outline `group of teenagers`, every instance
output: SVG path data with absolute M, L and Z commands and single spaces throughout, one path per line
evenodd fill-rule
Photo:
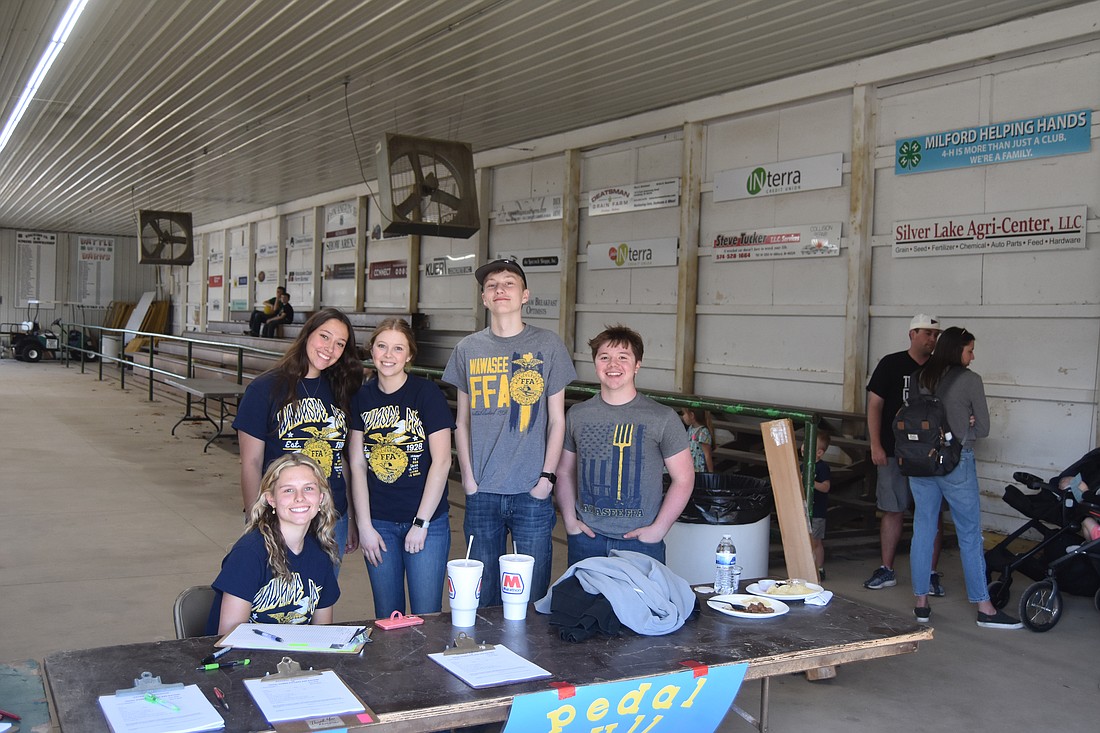
M 414 614 L 440 612 L 451 543 L 448 490 L 453 435 L 465 499 L 464 535 L 474 537 L 470 556 L 484 564 L 479 604 L 500 604 L 498 557 L 512 550 L 535 557 L 531 599 L 543 598 L 550 586 L 555 500 L 568 536 L 568 564 L 620 550 L 639 552 L 665 562 L 664 538 L 691 496 L 695 471 L 713 470 L 710 431 L 701 425 L 702 413 L 686 409 L 681 415 L 637 392 L 635 384 L 645 348 L 640 334 L 622 325 L 610 326 L 588 342 L 601 392 L 566 411 L 565 389 L 577 376 L 572 357 L 557 334 L 523 322 L 523 307 L 530 297 L 524 269 L 513 260 L 493 260 L 474 272 L 490 326 L 460 339 L 446 366 L 442 380 L 458 388 L 455 415 L 438 385 L 406 371 L 418 353 L 414 332 L 403 318 L 387 318 L 373 331 L 368 347 L 375 374 L 365 381 L 351 322 L 343 312 L 327 307 L 310 316 L 284 356 L 246 388 L 233 424 L 239 437 L 246 530 L 221 562 L 207 633 L 226 633 L 240 623 L 330 623 L 339 594 L 338 577 L 342 555 L 358 550 L 364 555 L 378 619 L 409 607 Z

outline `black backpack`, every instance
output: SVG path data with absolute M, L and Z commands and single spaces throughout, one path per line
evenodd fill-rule
M 899 410 L 894 418 L 895 456 L 901 473 L 906 476 L 928 477 L 946 475 L 955 469 L 961 457 L 962 443 L 961 437 L 953 434 L 947 420 L 946 410 L 940 398 L 933 394 L 920 392 L 918 382 L 919 371 L 912 376 L 908 401 Z M 949 369 L 940 382 L 937 391 L 944 391 L 962 370 Z

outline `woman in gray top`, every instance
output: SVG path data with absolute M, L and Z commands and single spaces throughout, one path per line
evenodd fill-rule
M 964 328 L 952 327 L 943 331 L 932 355 L 919 373 L 919 386 L 922 392 L 936 394 L 943 402 L 954 438 L 962 441 L 963 449 L 959 464 L 946 476 L 909 477 L 914 503 L 913 537 L 910 556 L 913 592 L 916 598 L 914 611 L 917 621 L 928 622 L 931 615 L 928 599 L 933 544 L 937 531 L 937 521 L 944 499 L 948 503 L 956 530 L 968 599 L 978 607 L 977 625 L 986 628 L 1017 629 L 1023 627 L 1019 621 L 994 608 L 988 595 L 982 537 L 980 495 L 973 448 L 977 440 L 989 435 L 990 419 L 981 377 L 967 368 L 974 359 L 975 336 Z M 943 377 L 956 370 L 962 370 L 947 383 Z

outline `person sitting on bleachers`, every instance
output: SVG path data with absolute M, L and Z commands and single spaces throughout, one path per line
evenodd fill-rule
M 256 309 L 251 312 L 249 323 L 249 328 L 245 333 L 252 336 L 259 336 L 261 327 L 266 318 L 277 313 L 280 306 L 280 296 L 286 292 L 284 286 L 278 286 L 276 290 L 276 295 L 268 300 L 264 301 L 264 309 Z
M 278 296 L 279 300 L 278 309 L 275 314 L 265 320 L 263 324 L 261 335 L 265 338 L 274 338 L 280 325 L 291 322 L 293 318 L 294 314 L 293 308 L 290 303 L 290 295 L 285 291 Z

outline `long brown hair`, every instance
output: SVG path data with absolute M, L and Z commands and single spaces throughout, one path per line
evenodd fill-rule
M 962 354 L 965 347 L 975 341 L 976 337 L 970 332 L 963 328 L 957 327 L 950 327 L 943 331 L 939 337 L 934 351 L 920 372 L 919 382 L 921 386 L 933 393 L 949 369 L 956 367 L 962 367 Z
M 343 352 L 337 361 L 324 370 L 323 374 L 328 381 L 335 402 L 345 413 L 349 413 L 351 397 L 361 388 L 363 377 L 363 368 L 358 356 L 354 330 L 347 316 L 336 308 L 326 307 L 312 315 L 307 321 L 283 357 L 277 361 L 270 371 L 278 375 L 275 392 L 276 401 L 285 406 L 298 399 L 298 385 L 308 372 L 310 366 L 306 349 L 308 338 L 328 320 L 337 320 L 347 328 L 348 338 Z
M 288 550 L 280 528 L 279 521 L 275 508 L 274 492 L 280 476 L 288 468 L 302 466 L 311 468 L 321 493 L 322 499 L 317 514 L 310 523 L 309 533 L 315 537 L 332 560 L 334 565 L 339 565 L 340 558 L 335 539 L 334 527 L 339 517 L 329 485 L 320 466 L 309 457 L 299 453 L 288 453 L 272 462 L 261 480 L 260 492 L 250 510 L 245 534 L 257 529 L 263 538 L 273 576 L 288 581 L 292 580 L 287 556 Z

